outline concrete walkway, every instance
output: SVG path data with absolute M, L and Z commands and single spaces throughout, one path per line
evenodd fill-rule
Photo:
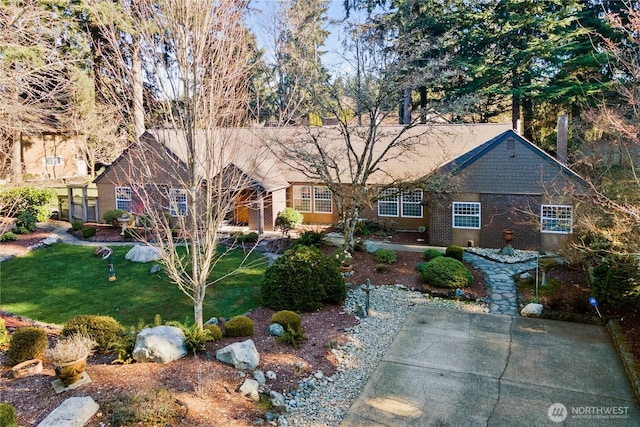
M 364 389 L 342 422 L 343 426 L 553 426 L 640 426 L 640 412 L 617 356 L 603 327 L 597 326 L 500 315 L 473 313 L 417 306 L 369 379 Z

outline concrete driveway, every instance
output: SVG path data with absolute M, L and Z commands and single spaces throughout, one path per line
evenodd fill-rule
M 342 426 L 569 426 L 640 426 L 640 412 L 619 360 L 604 328 L 596 326 L 537 319 L 465 312 L 418 306 L 409 317 L 343 421 Z

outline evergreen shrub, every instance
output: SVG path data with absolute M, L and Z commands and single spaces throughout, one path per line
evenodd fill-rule
M 97 347 L 99 351 L 104 352 L 109 349 L 110 345 L 117 341 L 122 329 L 119 323 L 113 318 L 109 316 L 91 315 L 79 315 L 69 319 L 64 326 L 61 335 L 68 336 L 75 334 L 80 334 L 85 335 L 92 339 L 97 343 Z
M 423 259 L 428 262 L 435 258 L 443 256 L 442 252 L 436 249 L 428 249 L 424 251 L 423 255 Z
M 8 365 L 12 366 L 31 359 L 42 358 L 48 346 L 48 340 L 44 329 L 33 327 L 20 327 L 15 331 L 11 340 L 7 354 Z
M 264 305 L 275 310 L 287 310 L 303 312 L 313 311 L 321 307 L 322 303 L 340 304 L 346 297 L 346 289 L 343 277 L 334 261 L 325 256 L 319 249 L 302 246 L 297 246 L 285 252 L 265 272 L 261 286 L 262 301 Z
M 471 273 L 462 262 L 454 258 L 448 257 L 437 257 L 425 265 L 421 272 L 421 278 L 426 282 L 432 286 L 442 288 L 462 288 L 470 286 L 473 282 L 473 277 Z
M 300 331 L 302 327 L 301 324 L 301 317 L 299 314 L 289 310 L 282 310 L 274 313 L 271 319 L 271 323 L 277 323 L 281 325 L 285 331 L 290 328 L 296 331 Z
M 459 261 L 463 261 L 464 249 L 460 246 L 455 245 L 451 245 L 446 248 L 444 257 L 448 257 L 453 258 Z
M 253 335 L 254 331 L 254 321 L 246 316 L 241 315 L 233 317 L 225 323 L 225 335 L 229 337 L 240 337 L 249 336 Z

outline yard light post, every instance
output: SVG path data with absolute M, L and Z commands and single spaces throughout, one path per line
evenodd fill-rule
M 366 279 L 366 284 L 361 285 L 361 289 L 365 292 L 365 311 L 367 315 L 369 314 L 370 302 L 370 293 L 374 288 L 369 278 Z

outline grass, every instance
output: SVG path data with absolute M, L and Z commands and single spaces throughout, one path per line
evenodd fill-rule
M 63 324 L 73 316 L 81 314 L 111 315 L 123 325 L 130 326 L 152 323 L 156 314 L 160 314 L 163 321 L 174 320 L 182 322 L 193 322 L 193 302 L 173 284 L 169 280 L 164 273 L 149 274 L 152 263 L 135 263 L 123 259 L 131 247 L 114 246 L 111 261 L 114 265 L 117 281 L 108 282 L 108 262 L 92 255 L 96 248 L 63 244 L 57 244 L 48 248 L 32 252 L 28 255 L 0 263 L 0 306 L 3 310 L 43 322 Z M 266 264 L 260 266 L 250 268 L 207 289 L 207 294 L 203 308 L 205 321 L 212 316 L 229 317 L 247 312 L 259 306 L 260 282 Z M 240 249 L 232 252 L 220 262 L 213 276 L 223 274 L 236 268 L 245 255 Z M 258 260 L 263 256 L 253 253 L 249 260 Z

